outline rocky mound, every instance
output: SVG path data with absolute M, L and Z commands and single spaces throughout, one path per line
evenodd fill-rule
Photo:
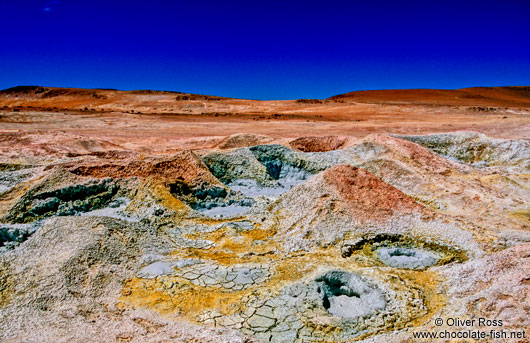
M 277 213 L 277 217 L 266 224 L 276 229 L 288 250 L 307 249 L 334 244 L 338 244 L 346 239 L 358 239 L 369 233 L 390 233 L 430 240 L 436 239 L 474 254 L 480 254 L 480 250 L 470 234 L 465 232 L 457 225 L 438 219 L 431 210 L 427 209 L 399 190 L 361 168 L 357 168 L 349 165 L 337 165 L 315 176 L 281 196 L 271 209 L 272 213 Z
M 192 187 L 202 184 L 220 184 L 218 180 L 212 175 L 208 168 L 195 153 L 189 150 L 174 155 L 166 159 L 156 158 L 136 159 L 120 163 L 110 162 L 85 165 L 76 165 L 69 168 L 70 172 L 77 175 L 84 176 L 89 176 L 99 178 L 119 178 L 138 177 L 142 178 L 151 177 L 158 177 L 169 180 L 178 180 Z
M 218 146 L 221 149 L 230 149 L 244 147 L 248 147 L 261 144 L 266 144 L 272 141 L 273 138 L 266 136 L 262 135 L 250 134 L 235 134 L 225 138 Z
M 379 150 L 382 150 L 379 157 L 381 158 L 383 154 L 387 154 L 390 159 L 402 162 L 412 167 L 419 168 L 425 171 L 440 174 L 447 172 L 450 169 L 455 169 L 458 167 L 446 159 L 434 153 L 428 149 L 419 145 L 406 140 L 397 138 L 387 135 L 374 134 L 376 135 L 370 135 L 364 138 L 361 143 L 373 145 L 379 147 Z
M 513 140 L 489 138 L 483 134 L 475 132 L 460 132 L 456 133 L 438 134 L 422 136 L 401 136 L 399 137 L 421 145 L 439 154 L 452 158 L 461 162 L 472 164 L 478 167 L 499 166 L 510 166 L 514 171 L 527 172 L 530 170 L 530 142 L 527 140 Z
M 424 208 L 408 196 L 394 187 L 386 183 L 364 169 L 346 165 L 339 165 L 325 171 L 322 176 L 324 180 L 333 192 L 337 200 L 345 205 L 353 217 L 360 219 L 385 220 L 394 215 L 401 214 L 409 214 L 413 212 L 424 212 Z
M 525 211 L 521 206 L 525 201 L 528 184 L 523 167 L 527 162 L 524 149 L 520 149 L 521 145 L 515 142 L 501 140 L 487 143 L 492 147 L 503 145 L 493 156 L 500 156 L 506 153 L 506 158 L 497 158 L 494 166 L 486 168 L 484 163 L 469 163 L 437 153 L 429 148 L 403 138 L 398 138 L 385 135 L 370 135 L 352 146 L 339 151 L 350 157 L 350 164 L 361 167 L 402 191 L 427 207 L 452 216 L 464 217 L 471 223 L 491 226 L 493 222 L 501 231 L 503 227 L 516 227 L 523 229 L 529 224 L 523 220 Z M 457 133 L 447 138 L 448 142 L 452 140 L 461 141 L 469 134 Z M 418 135 L 418 143 L 432 135 L 423 137 Z M 503 211 L 505 215 L 497 215 Z
M 305 154 L 288 148 L 282 145 L 276 144 L 271 145 L 263 145 L 255 146 L 250 148 L 256 159 L 266 167 L 268 172 L 274 179 L 278 179 L 282 173 L 288 173 L 291 169 L 302 170 L 308 173 L 316 173 L 324 170 L 336 164 L 339 160 L 332 155 L 320 154 L 316 153 L 312 154 Z
M 307 137 L 301 137 L 291 141 L 288 143 L 291 147 L 300 151 L 307 152 L 322 152 L 334 150 L 338 149 L 344 145 L 346 139 L 335 136 L 309 136 Z
M 226 184 L 238 179 L 250 179 L 255 180 L 261 184 L 268 184 L 272 179 L 264 165 L 259 162 L 248 148 L 242 148 L 226 153 L 211 153 L 201 158 L 216 178 Z
M 6 218 L 9 222 L 22 223 L 29 222 L 55 215 L 60 216 L 74 215 L 81 212 L 85 212 L 106 207 L 117 194 L 120 187 L 110 179 L 105 179 L 98 181 L 94 180 L 48 191 L 43 191 L 45 183 L 38 186 L 29 191 L 20 200 L 9 212 Z

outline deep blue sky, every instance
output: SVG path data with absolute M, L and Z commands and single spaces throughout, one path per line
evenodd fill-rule
M 213 1 L 147 0 L 141 1 L 85 0 L 0 0 L 0 88 L 29 85 L 131 89 L 158 89 L 256 99 L 322 98 L 354 90 L 401 88 L 458 88 L 471 86 L 530 85 L 530 0 L 432 1 L 377 1 L 294 1 Z

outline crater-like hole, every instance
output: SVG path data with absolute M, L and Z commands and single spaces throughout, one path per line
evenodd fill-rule
M 235 217 L 246 214 L 255 202 L 250 198 L 242 196 L 234 192 L 218 186 L 212 185 L 202 185 L 192 188 L 180 180 L 170 185 L 170 193 L 185 203 L 193 209 L 198 211 L 205 215 L 210 217 L 223 218 Z
M 442 265 L 456 261 L 461 262 L 467 259 L 466 252 L 442 242 L 427 242 L 417 238 L 396 234 L 382 233 L 374 235 L 367 235 L 354 241 L 345 243 L 341 248 L 341 256 L 345 258 L 352 256 L 354 254 L 370 254 L 370 257 L 374 257 L 383 263 L 394 268 L 415 269 L 424 269 L 434 265 Z
M 424 269 L 436 264 L 439 258 L 435 253 L 425 250 L 413 248 L 395 247 L 381 247 L 377 249 L 377 254 L 380 260 L 385 264 L 394 268 L 413 269 Z
M 388 253 L 389 253 L 389 255 L 393 257 L 396 256 L 404 256 L 411 257 L 416 255 L 416 251 L 415 251 L 411 249 L 396 248 L 394 249 L 390 249 Z
M 355 318 L 365 316 L 382 309 L 386 306 L 386 301 L 380 289 L 373 283 L 358 275 L 344 271 L 330 271 L 315 280 L 318 286 L 318 291 L 322 299 L 322 305 L 331 315 L 344 318 Z

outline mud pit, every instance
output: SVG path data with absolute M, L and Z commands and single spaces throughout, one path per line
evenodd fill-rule
M 27 195 L 13 208 L 11 213 L 7 217 L 8 220 L 18 223 L 24 223 L 56 215 L 63 216 L 74 215 L 80 213 L 87 212 L 105 207 L 117 193 L 119 187 L 111 181 L 107 179 L 100 182 L 91 182 L 87 184 L 74 185 L 62 188 L 56 190 L 40 192 L 36 190 Z
M 318 285 L 318 292 L 321 294 L 324 307 L 331 315 L 344 318 L 355 318 L 365 316 L 377 311 L 385 308 L 386 302 L 381 292 L 376 286 L 357 275 L 341 271 L 331 271 L 320 277 L 316 281 Z
M 396 247 L 398 248 L 379 248 L 378 253 L 379 259 L 385 264 L 394 268 L 417 269 L 423 269 L 431 266 L 437 263 L 437 259 L 434 254 L 422 250 Z

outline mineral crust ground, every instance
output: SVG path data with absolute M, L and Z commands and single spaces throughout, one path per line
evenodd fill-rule
M 427 342 L 443 340 L 417 338 L 417 333 L 503 330 L 530 333 L 530 87 L 471 88 L 459 90 L 409 90 L 353 92 L 323 100 L 255 101 L 174 92 L 94 90 L 29 86 L 0 90 L 0 342 Z M 454 318 L 474 323 L 468 326 L 447 326 Z M 499 326 L 480 325 L 479 318 L 503 323 Z M 478 341 L 500 342 L 489 337 Z

